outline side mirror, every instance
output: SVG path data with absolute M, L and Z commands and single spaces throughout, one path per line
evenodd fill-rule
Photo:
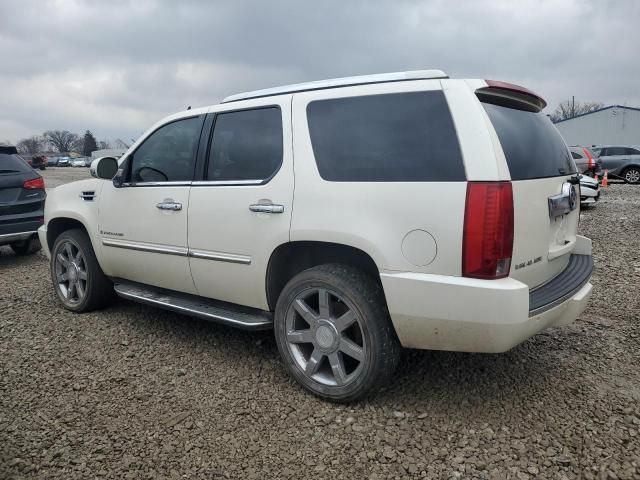
M 90 173 L 93 177 L 103 179 L 110 180 L 114 177 L 118 170 L 118 164 L 117 160 L 113 157 L 102 157 L 92 161 L 90 168 Z

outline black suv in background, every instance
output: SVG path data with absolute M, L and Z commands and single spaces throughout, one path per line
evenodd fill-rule
M 0 146 L 0 246 L 9 245 L 17 255 L 24 255 L 36 252 L 41 248 L 37 235 L 37 230 L 44 220 L 45 186 L 43 178 L 22 158 L 18 155 L 15 147 L 6 147 Z

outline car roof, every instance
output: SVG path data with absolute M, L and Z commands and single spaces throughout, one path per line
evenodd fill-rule
M 449 78 L 447 74 L 440 70 L 420 70 L 369 75 L 344 77 L 282 86 L 246 92 L 229 96 L 223 99 L 221 103 L 226 103 L 244 100 L 278 95 L 290 93 L 342 87 L 379 83 L 394 82 L 410 80 L 443 79 Z
M 613 144 L 611 145 L 595 145 L 588 148 L 604 148 L 615 147 L 634 148 L 640 148 L 640 145 L 626 144 Z

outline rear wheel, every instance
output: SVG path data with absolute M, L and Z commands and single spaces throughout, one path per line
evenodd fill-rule
M 113 286 L 111 282 L 104 274 L 98 263 L 88 235 L 83 230 L 77 229 L 64 231 L 55 241 L 51 254 L 51 276 L 57 296 L 66 309 L 76 312 L 86 312 L 106 306 L 113 296 Z
M 360 271 L 349 266 L 337 264 L 328 264 L 309 269 L 297 275 L 286 285 L 278 301 L 275 316 L 275 333 L 279 351 L 290 373 L 307 390 L 323 398 L 334 401 L 345 402 L 356 400 L 384 385 L 392 376 L 399 359 L 400 346 L 390 320 L 380 285 Z
M 40 250 L 41 249 L 41 245 L 37 236 L 33 236 L 29 238 L 18 242 L 11 243 L 10 246 L 16 255 L 20 255 L 20 256 L 32 254 Z
M 640 167 L 633 166 L 625 169 L 622 176 L 627 183 L 636 184 L 640 183 Z

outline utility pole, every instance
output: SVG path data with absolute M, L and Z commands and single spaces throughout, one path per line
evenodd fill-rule
M 571 118 L 575 117 L 575 96 L 572 96 L 572 103 L 571 114 Z

